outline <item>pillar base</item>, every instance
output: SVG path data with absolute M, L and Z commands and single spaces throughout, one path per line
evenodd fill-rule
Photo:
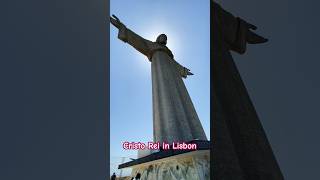
M 190 180 L 210 180 L 210 150 L 208 141 L 203 141 L 196 143 L 200 145 L 198 150 L 190 151 L 169 151 L 163 150 L 159 152 L 151 154 L 151 155 L 144 157 L 119 165 L 119 169 L 126 168 L 132 168 L 131 177 L 135 177 L 139 172 L 141 176 L 141 180 L 175 180 L 179 179 Z

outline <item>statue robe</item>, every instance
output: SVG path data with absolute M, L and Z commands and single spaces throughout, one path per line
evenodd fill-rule
M 119 29 L 118 38 L 132 46 L 147 57 L 151 63 L 152 81 L 153 115 L 153 130 L 154 136 L 153 138 L 154 142 L 164 142 L 171 143 L 177 141 L 184 142 L 196 139 L 203 140 L 207 140 L 206 136 L 199 119 L 187 90 L 182 79 L 187 77 L 187 69 L 175 61 L 172 52 L 165 46 L 155 42 L 152 42 L 141 37 L 123 25 Z
M 213 103 L 211 107 L 213 112 L 213 119 L 211 123 L 213 124 L 212 134 L 213 138 L 213 178 L 217 180 L 284 180 L 280 170 L 256 112 L 229 51 L 231 50 L 241 54 L 245 53 L 246 49 L 246 33 L 248 30 L 244 21 L 236 17 L 224 10 L 217 4 L 212 1 L 211 8 L 211 59 L 211 72 L 213 73 L 211 98 Z

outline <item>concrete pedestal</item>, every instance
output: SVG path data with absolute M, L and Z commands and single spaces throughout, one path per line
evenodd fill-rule
M 204 150 L 200 151 L 195 151 L 166 158 L 149 162 L 147 163 L 137 165 L 132 168 L 132 177 L 135 177 L 137 173 L 141 173 L 141 180 L 183 180 L 210 180 L 210 155 L 208 150 Z
M 126 163 L 119 165 L 119 169 L 126 168 L 131 168 L 132 170 L 131 177 L 135 177 L 139 173 L 142 180 L 210 180 L 210 142 L 208 141 L 195 140 L 190 142 L 197 144 L 198 150 L 162 150 L 158 152 L 153 153 Z

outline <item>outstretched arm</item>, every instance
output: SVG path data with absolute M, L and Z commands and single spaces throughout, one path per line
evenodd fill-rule
M 213 1 L 213 4 L 214 20 L 218 21 L 219 29 L 221 32 L 226 43 L 228 44 L 230 49 L 239 53 L 242 54 L 246 51 L 246 44 L 257 44 L 264 43 L 268 41 L 267 39 L 257 34 L 252 30 L 257 30 L 257 27 L 249 23 L 238 17 L 233 16 L 232 14 L 226 11 L 218 4 Z
M 191 73 L 190 69 L 187 68 L 181 65 L 175 60 L 173 59 L 174 62 L 180 75 L 182 76 L 180 77 L 187 78 L 188 75 L 193 75 L 193 73 Z
M 113 14 L 111 18 L 110 16 L 110 21 L 115 27 L 119 29 L 118 38 L 134 47 L 137 50 L 141 53 L 145 55 L 150 59 L 151 51 L 151 47 L 153 43 L 153 42 L 143 38 L 129 29 L 114 15 Z

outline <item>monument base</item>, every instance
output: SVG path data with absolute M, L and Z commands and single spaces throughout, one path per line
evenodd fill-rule
M 210 180 L 210 155 L 209 150 L 203 150 L 201 151 L 195 151 L 166 158 L 159 160 L 153 161 L 133 167 L 131 175 L 134 177 L 139 173 L 141 174 L 141 180 L 175 180 L 179 179 L 190 180 Z
M 118 169 L 127 168 L 132 168 L 131 177 L 136 177 L 139 173 L 141 180 L 175 180 L 179 179 L 188 180 L 210 180 L 210 157 L 209 142 L 207 141 L 205 142 L 196 142 L 201 147 L 197 150 L 191 151 L 167 151 L 163 150 L 145 157 L 140 158 L 120 165 Z

